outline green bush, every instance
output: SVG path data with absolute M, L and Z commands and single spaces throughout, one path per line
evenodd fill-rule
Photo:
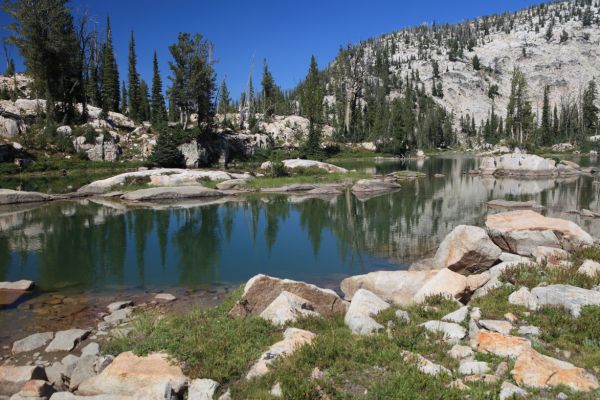
M 173 134 L 168 129 L 164 129 L 158 134 L 157 142 L 153 149 L 153 151 L 149 158 L 149 162 L 159 167 L 176 168 L 185 167 L 185 160 L 183 155 L 177 147 L 177 141 Z

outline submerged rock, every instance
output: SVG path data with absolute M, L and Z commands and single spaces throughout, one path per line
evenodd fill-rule
M 180 186 L 176 187 L 162 187 L 142 189 L 126 193 L 120 197 L 124 200 L 138 202 L 147 201 L 175 200 L 188 199 L 207 198 L 224 196 L 224 193 L 213 189 L 206 188 L 202 186 Z
M 440 245 L 433 259 L 433 263 L 437 269 L 447 268 L 451 270 L 465 275 L 476 274 L 480 273 L 488 269 L 497 261 L 503 251 L 494 244 L 487 234 L 484 229 L 474 226 L 460 225 L 453 229 L 445 238 Z
M 528 201 L 522 202 L 499 199 L 496 200 L 492 200 L 487 203 L 488 207 L 497 209 L 514 210 L 525 210 L 542 211 L 546 208 L 534 201 Z
M 385 192 L 398 191 L 396 190 L 402 189 L 400 185 L 393 182 L 387 182 L 382 180 L 376 179 L 363 179 L 358 181 L 352 186 L 351 191 L 355 193 Z
M 514 211 L 510 212 L 490 215 L 486 219 L 486 226 L 493 241 L 505 251 L 526 256 L 531 256 L 534 249 L 539 246 L 553 247 L 571 251 L 581 246 L 594 244 L 590 235 L 573 222 L 561 219 L 546 217 L 532 211 Z

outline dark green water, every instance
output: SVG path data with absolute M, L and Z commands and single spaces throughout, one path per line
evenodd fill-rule
M 595 236 L 600 235 L 600 221 L 567 214 L 567 210 L 585 208 L 600 212 L 597 186 L 587 177 L 559 180 L 522 181 L 511 179 L 487 179 L 465 175 L 466 171 L 475 168 L 479 162 L 476 158 L 456 157 L 452 158 L 433 158 L 418 162 L 367 165 L 348 163 L 350 167 L 368 168 L 380 174 L 402 169 L 420 170 L 432 176 L 403 184 L 402 191 L 369 199 L 358 199 L 349 193 L 328 199 L 276 196 L 251 197 L 205 205 L 189 204 L 158 209 L 130 209 L 119 203 L 105 205 L 89 200 L 20 207 L 6 207 L 0 210 L 0 280 L 32 279 L 44 291 L 75 291 L 106 292 L 131 289 L 204 288 L 222 284 L 238 284 L 258 273 L 325 284 L 336 285 L 343 277 L 376 270 L 405 268 L 414 260 L 431 255 L 445 235 L 459 224 L 483 225 L 487 211 L 486 202 L 491 199 L 536 200 L 549 208 L 546 214 L 574 220 Z M 433 178 L 434 173 L 444 174 L 445 178 Z M 590 160 L 578 160 L 586 166 Z

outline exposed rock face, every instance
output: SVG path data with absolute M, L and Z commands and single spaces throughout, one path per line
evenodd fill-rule
M 556 387 L 562 385 L 569 387 L 573 390 L 586 392 L 599 388 L 597 379 L 590 373 L 569 363 L 540 354 L 535 351 L 531 350 L 522 353 L 517 357 L 513 371 L 511 373 L 513 377 L 518 384 L 536 388 Z
M 300 168 L 306 169 L 311 168 L 316 168 L 321 169 L 330 173 L 346 173 L 349 171 L 347 169 L 336 166 L 332 164 L 322 162 L 313 160 L 295 159 L 282 160 L 282 162 L 287 170 L 292 170 Z M 261 169 L 266 170 L 270 169 L 272 167 L 272 163 L 269 160 L 261 165 Z
M 251 176 L 244 174 L 232 174 L 222 171 L 200 170 L 190 170 L 170 168 L 160 168 L 154 169 L 123 173 L 109 178 L 95 181 L 79 189 L 78 193 L 89 195 L 106 193 L 129 182 L 142 182 L 147 183 L 152 186 L 181 186 L 198 185 L 203 180 L 209 180 L 213 181 L 222 180 L 227 180 L 237 178 L 248 178 Z
M 44 202 L 53 200 L 55 198 L 53 196 L 41 193 L 36 192 L 32 192 L 18 191 L 7 189 L 0 189 L 0 205 L 11 204 L 20 204 L 27 203 Z
M 544 210 L 544 207 L 534 201 L 527 201 L 525 202 L 511 201 L 499 199 L 497 200 L 493 200 L 488 202 L 488 207 L 492 208 L 510 210 L 527 210 L 527 209 L 535 211 L 540 211 Z
M 46 345 L 54 336 L 54 332 L 45 332 L 43 333 L 38 333 L 30 335 L 23 339 L 17 341 L 13 343 L 12 350 L 13 354 L 16 354 L 24 352 L 28 352 L 42 347 Z
M 503 251 L 494 244 L 487 234 L 484 229 L 473 226 L 460 225 L 453 229 L 442 242 L 439 247 L 433 260 L 435 267 L 439 269 L 446 268 L 465 275 L 476 274 L 480 273 L 490 268 L 497 260 Z
M 406 351 L 402 351 L 401 355 L 406 362 L 414 364 L 417 369 L 422 373 L 434 376 L 442 374 L 452 375 L 448 369 L 443 366 L 434 363 L 422 356 L 418 354 Z
M 99 134 L 96 138 L 94 143 L 87 143 L 85 137 L 81 136 L 74 139 L 73 144 L 76 152 L 84 152 L 91 161 L 117 161 L 122 153 L 120 146 L 118 144 L 119 140 L 119 136 L 115 134 Z
M 172 394 L 181 394 L 187 382 L 187 378 L 179 367 L 171 362 L 166 354 L 154 353 L 144 357 L 139 357 L 130 352 L 126 352 L 118 355 L 111 364 L 98 375 L 83 381 L 79 386 L 78 393 L 86 396 L 101 395 L 114 395 L 131 396 L 132 399 L 163 400 L 167 394 L 169 399 Z
M 314 311 L 314 306 L 306 300 L 292 293 L 284 291 L 260 314 L 261 318 L 271 321 L 275 325 L 284 325 L 295 320 L 300 317 L 307 316 L 319 316 L 319 314 Z
M 446 268 L 440 270 L 440 271 L 419 289 L 415 295 L 413 300 L 418 303 L 424 301 L 428 296 L 441 295 L 453 299 L 457 299 L 462 298 L 467 291 L 467 280 L 465 276 L 454 272 Z
M 507 381 L 504 381 L 501 387 L 501 391 L 499 395 L 500 400 L 522 399 L 528 397 L 529 393 L 525 390 Z
M 389 304 L 382 300 L 374 294 L 364 289 L 359 289 L 354 295 L 348 311 L 345 316 L 345 323 L 351 330 L 353 334 L 364 335 L 368 335 L 378 330 L 384 327 L 372 318 L 385 309 L 389 308 Z
M 596 262 L 592 260 L 586 260 L 580 267 L 578 270 L 579 273 L 586 275 L 592 278 L 597 277 L 595 276 L 600 275 L 600 263 Z
M 508 176 L 526 176 L 530 177 L 541 176 L 551 176 L 557 173 L 556 162 L 551 159 L 545 159 L 536 155 L 531 155 L 525 154 L 516 153 L 493 157 L 486 157 L 481 161 L 480 172 L 483 175 Z
M 176 200 L 218 197 L 225 195 L 221 192 L 213 189 L 206 188 L 202 186 L 179 186 L 177 187 L 160 187 L 136 190 L 131 192 L 126 193 L 121 197 L 123 200 L 140 202 L 147 201 Z
M 383 300 L 399 305 L 409 305 L 413 303 L 413 299 L 415 295 L 424 284 L 436 275 L 439 271 L 379 271 L 363 275 L 354 276 L 344 279 L 341 283 L 341 288 L 347 300 L 351 300 L 356 292 L 362 288 L 366 289 L 375 294 Z
M 546 217 L 532 211 L 514 211 L 510 212 L 490 215 L 486 219 L 486 226 L 493 241 L 504 250 L 526 256 L 530 256 L 535 248 L 539 246 L 556 247 L 571 251 L 583 245 L 590 245 L 594 242 L 590 235 L 573 222 L 555 218 Z
M 316 336 L 314 333 L 296 328 L 287 328 L 284 334 L 284 339 L 281 341 L 276 343 L 269 348 L 251 368 L 247 374 L 245 379 L 251 379 L 259 377 L 268 373 L 268 367 L 275 359 L 289 355 L 305 344 L 310 344 Z
M 502 282 L 500 281 L 500 277 L 506 269 L 521 265 L 534 265 L 536 264 L 528 260 L 524 261 L 519 260 L 513 261 L 509 261 L 503 262 L 494 266 L 489 270 L 490 278 L 484 285 L 475 291 L 472 297 L 476 298 L 484 296 L 491 290 L 502 286 Z
M 44 369 L 38 366 L 14 366 L 2 365 L 0 368 L 0 395 L 10 396 L 20 391 L 27 382 L 33 380 L 44 380 L 46 377 L 44 371 Z
M 45 381 L 40 379 L 34 379 L 36 380 L 31 380 L 24 384 L 19 392 L 11 397 L 11 400 L 47 400 L 55 391 L 53 387 Z
M 216 186 L 218 190 L 244 190 L 249 188 L 249 184 L 247 179 L 231 179 L 217 184 L 217 186 Z
M 457 323 L 459 324 L 463 322 L 467 317 L 469 313 L 469 307 L 467 306 L 463 306 L 455 311 L 446 315 L 442 317 L 442 321 Z
M 491 320 L 479 320 L 478 322 L 481 327 L 491 331 L 501 333 L 505 335 L 509 335 L 512 329 L 512 325 L 509 321 Z
M 569 253 L 564 250 L 557 248 L 552 247 L 538 246 L 532 250 L 532 255 L 536 260 L 539 265 L 545 262 L 550 265 L 555 265 L 559 264 L 559 261 L 568 258 Z
M 500 357 L 508 357 L 515 358 L 524 352 L 531 350 L 531 342 L 528 340 L 523 338 L 512 336 L 508 336 L 500 333 L 484 330 L 480 330 L 473 339 L 473 346 L 476 351 L 486 353 L 490 353 Z
M 56 332 L 54 339 L 50 343 L 45 350 L 46 352 L 69 351 L 73 350 L 78 343 L 89 335 L 90 331 L 82 329 L 72 329 L 68 330 Z
M 439 333 L 443 334 L 444 340 L 450 343 L 457 343 L 465 337 L 467 333 L 465 329 L 460 325 L 455 323 L 439 321 L 428 321 L 420 325 L 426 329 L 431 332 Z
M 219 383 L 213 380 L 209 379 L 195 379 L 190 383 L 187 400 L 212 400 L 215 392 L 219 386 Z
M 25 132 L 26 128 L 24 121 L 20 119 L 11 118 L 0 115 L 0 137 L 8 139 L 13 139 L 18 136 L 22 133 Z
M 345 314 L 347 305 L 334 291 L 320 288 L 314 285 L 292 280 L 275 278 L 264 275 L 258 275 L 250 279 L 246 284 L 242 299 L 230 312 L 231 315 L 238 317 L 245 317 L 249 315 L 260 315 L 282 292 L 286 291 L 304 299 L 314 306 L 314 311 L 325 317 Z
M 10 282 L 0 282 L 0 290 L 26 291 L 32 289 L 34 285 L 34 282 L 29 280 L 18 280 L 20 281 Z
M 565 308 L 575 317 L 579 316 L 583 307 L 589 305 L 600 306 L 600 292 L 567 285 L 551 285 L 543 287 L 537 287 L 531 290 L 531 294 L 535 299 L 535 303 L 537 307 L 552 306 L 561 306 Z
M 399 190 L 402 187 L 398 184 L 393 182 L 387 182 L 382 180 L 376 179 L 364 179 L 357 181 L 351 189 L 353 193 L 360 193 L 383 192 L 390 192 Z

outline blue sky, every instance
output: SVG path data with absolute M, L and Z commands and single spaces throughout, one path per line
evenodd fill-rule
M 72 0 L 71 4 L 76 14 L 87 8 L 97 23 L 99 30 L 103 30 L 106 15 L 110 14 L 121 79 L 126 78 L 128 46 L 130 31 L 134 29 L 137 45 L 138 69 L 143 78 L 150 83 L 152 71 L 152 53 L 157 50 L 164 83 L 168 84 L 168 46 L 176 40 L 179 31 L 199 32 L 214 44 L 218 63 L 216 67 L 219 81 L 225 77 L 233 97 L 237 97 L 246 85 L 251 67 L 254 64 L 255 82 L 259 84 L 263 61 L 265 57 L 277 83 L 285 89 L 294 87 L 306 74 L 311 54 L 315 54 L 320 67 L 327 65 L 335 56 L 341 46 L 402 28 L 427 22 L 452 23 L 479 16 L 520 9 L 541 2 L 532 0 L 422 0 L 418 1 L 386 0 L 362 1 L 358 0 L 246 1 L 241 0 L 217 1 L 187 0 L 154 1 L 142 0 Z M 4 12 L 0 12 L 0 24 L 4 28 L 10 19 Z M 0 61 L 3 69 L 5 64 L 3 53 Z

